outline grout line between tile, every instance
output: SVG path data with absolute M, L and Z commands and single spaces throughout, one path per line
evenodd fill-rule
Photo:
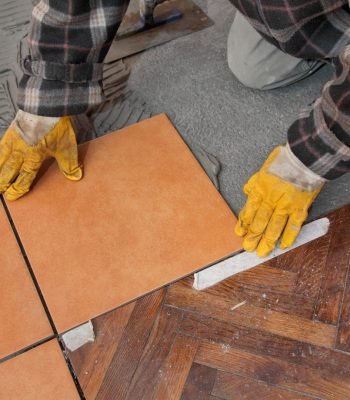
M 6 214 L 9 221 L 17 242 L 19 246 L 26 265 L 30 274 L 35 287 L 40 299 L 43 306 L 51 327 L 55 336 L 57 336 L 58 332 L 56 328 L 49 310 L 40 287 L 33 270 L 31 266 L 27 255 L 18 233 L 15 225 L 8 208 L 2 195 L 1 197 L 1 201 Z
M 46 302 L 27 255 L 14 222 L 11 216 L 10 212 L 4 199 L 1 194 L 1 202 L 14 234 L 24 260 L 30 274 L 35 287 L 51 327 L 53 331 L 53 335 L 25 349 L 12 354 L 0 360 L 0 364 L 5 361 L 47 342 L 48 341 L 56 338 L 63 354 L 66 363 L 79 395 L 82 400 L 86 400 L 86 399 L 80 384 L 74 372 L 73 367 L 66 353 L 57 330 Z
M 20 355 L 25 353 L 28 351 L 33 349 L 50 341 L 56 338 L 55 337 L 54 335 L 50 335 L 50 336 L 35 343 L 31 345 L 21 349 L 11 354 L 0 359 L 0 364 L 1 364 Z
M 81 400 L 87 400 L 85 396 L 77 376 L 76 375 L 72 364 L 65 349 L 65 348 L 60 336 L 57 336 L 57 340 L 60 347 L 65 360 L 67 366 L 70 372 L 72 378 L 74 382 L 79 395 Z

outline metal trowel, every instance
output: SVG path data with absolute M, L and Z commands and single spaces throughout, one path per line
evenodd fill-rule
M 154 14 L 156 7 L 168 0 L 139 0 L 139 19 L 133 26 L 126 28 L 119 36 L 118 34 L 118 39 L 121 40 L 129 36 L 169 23 L 175 21 L 183 16 L 182 12 L 177 9 L 171 9 L 166 12 L 162 15 L 156 16 Z
M 109 62 L 130 56 L 145 50 L 151 47 L 159 45 L 177 38 L 203 29 L 214 24 L 207 15 L 191 0 L 131 0 L 129 7 L 107 56 L 104 62 Z

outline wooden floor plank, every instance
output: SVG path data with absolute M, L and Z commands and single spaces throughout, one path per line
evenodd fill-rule
M 169 354 L 162 367 L 159 376 L 158 382 L 152 395 L 152 399 L 156 400 L 159 399 L 175 400 L 180 399 L 187 377 L 192 365 L 198 346 L 198 341 L 191 337 L 177 336 L 174 342 Z
M 278 335 L 291 338 L 297 340 L 330 348 L 334 347 L 337 331 L 335 327 L 295 316 L 282 313 L 253 306 L 247 303 L 238 308 L 234 307 L 239 303 L 216 296 L 209 295 L 207 292 L 197 292 L 181 282 L 173 286 L 169 287 L 165 299 L 166 304 L 172 305 L 188 311 L 196 312 L 206 316 L 217 318 L 241 325 L 241 326 L 259 329 Z
M 246 301 L 255 306 L 261 307 L 280 312 L 284 312 L 308 319 L 312 319 L 314 310 L 315 299 L 298 294 L 273 290 L 263 284 L 259 287 L 245 287 L 237 283 L 235 276 L 205 290 L 206 293 L 215 295 L 238 302 Z
M 124 399 L 128 391 L 130 382 L 136 370 L 148 339 L 155 320 L 159 312 L 166 291 L 162 289 L 138 300 L 128 322 L 123 334 L 116 352 L 113 357 L 95 400 L 111 400 Z
M 296 283 L 298 276 L 296 272 L 287 271 L 270 266 L 270 265 L 263 264 L 252 269 L 236 275 L 206 290 L 209 294 L 217 294 L 223 297 L 229 298 L 233 298 L 237 301 L 242 301 L 247 300 L 251 304 L 261 307 L 266 307 L 272 310 L 293 314 L 305 318 L 311 319 L 313 315 L 315 299 L 295 293 L 297 288 Z
M 176 336 L 177 329 L 182 317 L 182 312 L 176 309 L 164 307 L 161 311 L 154 325 L 151 333 L 143 352 L 141 360 L 130 384 L 126 398 L 130 400 L 139 399 L 152 399 L 155 387 L 162 377 L 162 367 L 171 349 Z
M 238 375 L 226 373 L 222 371 L 218 371 L 213 391 L 213 395 L 226 400 L 237 400 L 237 393 L 241 399 L 248 400 L 294 400 L 303 400 L 314 399 L 314 397 L 307 396 L 299 392 L 300 393 L 293 392 L 270 385 L 264 383 L 256 380 Z
M 105 375 L 110 365 L 118 346 L 126 325 L 127 324 L 135 306 L 135 302 L 127 305 L 102 316 L 97 319 L 93 322 L 95 335 L 95 342 L 87 344 L 83 347 L 73 352 L 67 352 L 72 363 L 75 373 L 86 396 L 87 400 L 91 400 L 95 399 L 100 388 Z
M 294 251 L 287 252 L 277 258 L 277 267 L 283 270 L 286 270 L 297 273 L 296 292 L 315 301 L 318 295 L 323 275 L 330 242 L 330 233 L 301 247 Z
M 344 351 L 350 353 L 350 272 L 348 272 L 346 288 L 345 291 L 345 295 L 343 301 L 342 308 L 340 316 L 338 336 L 337 338 L 336 349 Z
M 231 373 L 237 374 L 264 382 L 278 387 L 304 393 L 310 396 L 332 400 L 342 400 L 350 398 L 350 379 L 330 375 L 326 376 L 318 370 L 294 365 L 292 366 L 287 362 L 270 357 L 261 356 L 220 345 L 216 343 L 202 343 L 199 348 L 196 356 L 195 361 L 202 364 Z
M 349 267 L 350 255 L 350 213 L 346 208 L 342 208 L 332 219 L 331 232 L 331 237 L 324 273 L 324 277 L 322 281 L 320 292 L 315 309 L 315 318 L 316 320 L 336 325 L 338 321 L 340 309 L 344 294 L 345 282 Z
M 272 267 L 267 264 L 263 264 L 234 276 L 232 279 L 237 287 L 242 287 L 248 289 L 256 289 L 263 292 L 266 291 L 275 291 L 289 294 L 294 293 L 296 286 L 297 274 L 294 272 L 282 270 Z
M 350 355 L 306 343 L 300 342 L 284 337 L 253 329 L 243 327 L 239 325 L 193 313 L 186 313 L 179 329 L 180 334 L 192 336 L 201 341 L 214 342 L 227 348 L 231 347 L 263 356 L 271 356 L 286 361 L 292 365 L 297 364 L 310 368 L 319 369 L 327 374 L 334 375 L 338 375 L 350 379 Z
M 182 393 L 181 400 L 192 400 L 196 399 L 205 400 L 211 400 L 211 393 L 214 385 L 217 372 L 216 370 L 206 366 L 195 363 L 193 363 L 188 375 L 187 381 L 186 382 Z

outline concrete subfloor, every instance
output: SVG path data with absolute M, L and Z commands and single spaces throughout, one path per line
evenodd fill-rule
M 250 89 L 245 87 L 234 78 L 227 65 L 226 56 L 226 45 L 228 32 L 234 17 L 234 7 L 226 0 L 194 0 L 214 20 L 215 25 L 205 30 L 181 38 L 142 53 L 133 64 L 130 87 L 139 93 L 148 104 L 152 104 L 152 110 L 156 112 L 166 112 L 189 145 L 198 144 L 217 157 L 222 165 L 220 180 L 221 192 L 236 214 L 244 204 L 245 197 L 242 191 L 243 184 L 260 166 L 273 147 L 286 141 L 286 131 L 301 109 L 318 97 L 324 84 L 332 75 L 331 68 L 325 67 L 308 79 L 286 88 L 265 92 Z M 313 218 L 350 202 L 350 174 L 328 184 L 315 203 L 309 217 Z

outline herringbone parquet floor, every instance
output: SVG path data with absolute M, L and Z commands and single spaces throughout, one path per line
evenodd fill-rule
M 191 277 L 158 291 L 94 320 L 96 341 L 69 355 L 82 388 L 88 400 L 146 399 L 167 400 L 245 399 L 250 400 L 331 399 L 350 400 L 350 205 L 330 214 L 331 228 L 326 236 L 246 272 L 233 277 L 203 292 L 193 291 Z

